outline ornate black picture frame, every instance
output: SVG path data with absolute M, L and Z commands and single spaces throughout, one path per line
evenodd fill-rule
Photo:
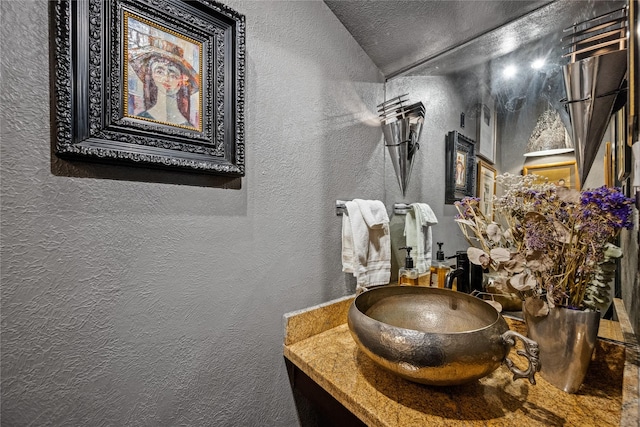
M 476 167 L 475 141 L 462 135 L 456 131 L 452 131 L 447 134 L 446 140 L 445 189 L 445 204 L 452 204 L 468 196 L 472 197 L 475 195 Z
M 245 175 L 244 136 L 245 39 L 245 17 L 233 10 L 215 1 L 151 0 L 57 0 L 51 7 L 53 38 L 52 60 L 55 103 L 55 153 L 61 157 L 73 157 L 88 160 L 124 162 L 144 166 L 177 168 L 190 171 L 236 176 Z

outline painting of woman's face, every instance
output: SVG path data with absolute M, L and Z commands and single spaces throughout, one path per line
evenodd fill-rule
M 151 64 L 152 77 L 159 91 L 171 96 L 176 94 L 186 78 L 178 67 L 169 61 L 163 60 L 158 60 Z
M 202 131 L 201 109 L 202 105 L 202 93 L 200 86 L 202 44 L 163 27 L 149 23 L 132 15 L 127 15 L 127 33 L 126 56 L 128 61 L 126 65 L 128 73 L 126 89 L 127 95 L 127 116 L 137 119 L 153 121 L 164 125 L 186 127 Z
M 457 187 L 464 187 L 466 184 L 466 175 L 465 171 L 466 155 L 461 152 L 456 152 L 456 157 L 455 182 Z

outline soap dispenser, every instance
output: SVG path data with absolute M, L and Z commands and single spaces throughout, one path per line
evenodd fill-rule
M 405 259 L 405 266 L 399 269 L 398 280 L 398 285 L 407 285 L 418 286 L 418 270 L 414 266 L 413 260 L 410 254 L 412 247 L 402 247 L 399 249 L 404 249 L 407 251 L 407 255 Z
M 444 252 L 442 250 L 443 242 L 437 242 L 438 248 L 438 250 L 436 254 L 436 259 L 440 264 L 440 262 L 444 262 L 445 260 Z
M 442 250 L 443 242 L 437 242 L 438 247 L 438 251 L 436 253 L 436 260 L 432 262 L 431 271 L 431 286 L 436 287 L 443 288 L 445 284 L 445 279 L 450 270 L 450 268 L 446 265 L 444 251 Z

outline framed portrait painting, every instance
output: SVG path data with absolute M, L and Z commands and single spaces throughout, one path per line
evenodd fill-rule
M 134 118 L 175 127 L 202 131 L 202 92 L 199 88 L 202 74 L 202 55 L 203 43 L 198 42 L 129 12 L 124 11 L 124 32 L 127 36 L 127 42 L 124 46 L 124 69 L 127 77 L 124 81 L 127 104 L 124 112 L 126 117 Z
M 476 175 L 475 170 L 476 159 L 475 152 L 475 141 L 455 131 L 448 132 L 446 140 L 445 187 L 445 204 L 452 204 L 464 197 L 470 196 L 474 196 Z
M 477 196 L 479 199 L 479 208 L 482 214 L 489 220 L 493 220 L 493 213 L 494 197 L 496 193 L 496 179 L 497 173 L 495 168 L 483 160 L 479 160 L 477 166 Z
M 245 17 L 233 10 L 215 1 L 151 0 L 114 0 L 107 2 L 99 0 L 57 0 L 51 8 L 54 52 L 53 59 L 56 127 L 55 153 L 59 156 L 101 161 L 106 161 L 236 176 L 243 176 L 245 172 L 244 151 Z
M 580 184 L 578 174 L 577 162 L 575 160 L 571 161 L 567 161 L 536 165 L 525 165 L 523 168 L 523 175 L 532 174 L 539 176 L 538 182 L 549 182 L 561 186 L 565 186 L 569 188 L 574 188 L 580 191 Z

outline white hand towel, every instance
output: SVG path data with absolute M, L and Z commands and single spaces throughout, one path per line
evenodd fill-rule
M 389 224 L 389 219 L 386 208 L 382 202 L 375 200 L 370 200 L 354 199 L 353 201 L 357 203 L 363 218 L 368 228 L 375 229 L 384 228 L 384 226 Z
M 368 242 L 368 252 L 366 258 L 366 286 L 384 285 L 388 284 L 390 280 L 391 258 L 391 243 L 389 227 L 389 219 L 386 208 L 382 202 L 378 200 L 371 200 L 353 199 L 358 205 L 363 218 L 368 228 L 369 237 Z
M 414 261 L 414 265 L 420 276 L 430 270 L 432 259 L 432 233 L 431 226 L 438 223 L 437 219 L 433 211 L 428 204 L 422 203 L 413 203 L 406 216 L 404 233 L 406 240 L 406 245 L 413 248 L 411 255 Z
M 388 213 L 381 201 L 356 199 L 345 203 L 347 213 L 343 215 L 342 248 L 343 271 L 353 273 L 356 278 L 358 288 L 388 284 L 390 279 L 390 265 L 391 255 Z

